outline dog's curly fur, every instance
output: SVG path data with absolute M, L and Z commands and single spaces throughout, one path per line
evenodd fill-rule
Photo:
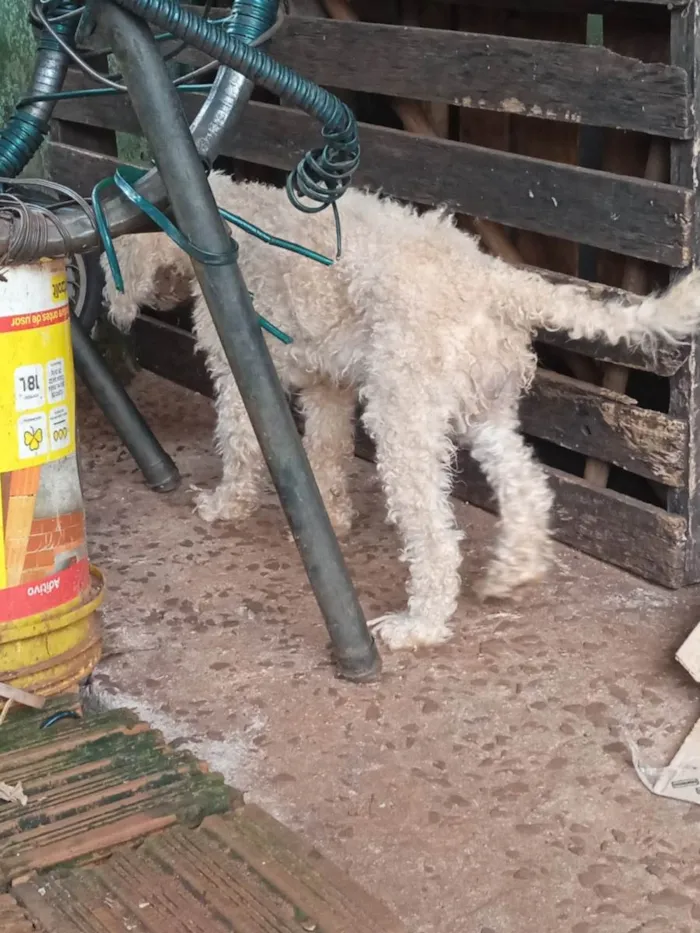
M 353 513 L 345 476 L 353 450 L 353 418 L 357 396 L 364 402 L 363 424 L 374 441 L 390 520 L 398 526 L 410 572 L 407 610 L 374 621 L 382 639 L 394 649 L 447 641 L 459 593 L 460 538 L 450 503 L 451 471 L 456 444 L 468 446 L 496 493 L 501 520 L 494 556 L 481 587 L 483 596 L 502 597 L 543 575 L 551 559 L 548 523 L 553 498 L 544 472 L 519 433 L 517 403 L 533 378 L 536 362 L 530 341 L 537 327 L 568 331 L 572 336 L 636 342 L 683 338 L 700 323 L 700 276 L 692 273 L 667 293 L 630 306 L 614 301 L 594 301 L 582 287 L 552 284 L 535 273 L 510 266 L 481 252 L 475 239 L 456 228 L 452 217 L 441 210 L 423 213 L 369 193 L 349 191 L 341 203 L 344 243 L 342 259 L 329 268 L 245 236 L 239 262 L 258 311 L 294 338 L 289 347 L 270 337 L 267 341 L 284 387 L 299 392 L 306 421 L 305 447 L 337 534 L 349 532 Z M 127 330 L 141 305 L 170 310 L 188 293 L 194 294 L 194 325 L 198 346 L 204 350 L 216 390 L 218 448 L 223 458 L 223 476 L 216 490 L 198 494 L 197 510 L 204 520 L 243 520 L 254 510 L 264 469 L 258 446 L 188 258 L 164 234 L 144 234 L 116 241 L 126 293 L 117 294 L 108 271 L 105 295 L 114 323 Z M 254 183 L 237 183 L 217 172 L 209 179 L 217 202 L 277 235 L 327 253 L 335 242 L 331 212 L 310 216 L 296 212 L 281 189 Z

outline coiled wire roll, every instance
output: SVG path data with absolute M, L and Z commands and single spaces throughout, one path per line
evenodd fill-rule
M 117 5 L 244 75 L 252 81 L 276 95 L 285 98 L 322 124 L 326 146 L 307 153 L 289 177 L 287 187 L 288 194 L 294 206 L 307 212 L 319 211 L 335 203 L 348 188 L 359 162 L 360 149 L 355 118 L 349 108 L 334 95 L 271 58 L 263 52 L 228 34 L 222 26 L 206 20 L 168 0 L 115 0 Z M 310 200 L 312 205 L 303 203 L 302 198 Z

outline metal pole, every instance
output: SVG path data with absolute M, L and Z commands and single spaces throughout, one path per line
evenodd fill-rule
M 174 462 L 163 449 L 127 393 L 112 373 L 78 320 L 74 318 L 71 322 L 71 331 L 75 370 L 127 448 L 144 476 L 149 487 L 159 492 L 170 492 L 180 484 L 180 474 Z
M 271 474 L 330 635 L 339 675 L 358 682 L 377 678 L 381 662 L 314 479 L 237 263 L 233 260 L 226 265 L 193 265 L 226 355 Z M 107 0 L 100 0 L 97 11 L 119 63 L 133 106 L 166 187 L 178 227 L 199 249 L 221 255 L 231 248 L 230 237 L 218 211 L 179 101 L 147 25 Z

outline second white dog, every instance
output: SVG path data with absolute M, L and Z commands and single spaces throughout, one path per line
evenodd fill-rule
M 294 338 L 289 347 L 270 337 L 268 343 L 284 387 L 299 391 L 306 422 L 305 447 L 336 532 L 348 532 L 353 513 L 345 478 L 353 449 L 354 410 L 358 395 L 364 403 L 363 424 L 377 446 L 377 464 L 391 520 L 398 526 L 410 572 L 407 609 L 374 621 L 375 628 L 391 649 L 435 644 L 447 640 L 460 589 L 460 538 L 450 503 L 451 471 L 456 444 L 468 446 L 496 493 L 500 514 L 498 541 L 480 593 L 500 598 L 543 575 L 550 561 L 549 517 L 552 501 L 545 474 L 519 433 L 518 402 L 534 376 L 536 362 L 531 343 L 535 329 L 565 330 L 574 336 L 633 342 L 684 338 L 700 324 L 700 275 L 694 272 L 661 297 L 651 297 L 636 305 L 594 301 L 582 287 L 551 284 L 540 276 L 482 254 L 475 239 L 456 228 L 451 217 L 440 211 L 422 213 L 375 195 L 352 190 L 340 202 L 344 244 L 342 259 L 329 268 L 240 234 L 240 265 L 258 312 Z M 105 294 L 114 322 L 127 330 L 142 305 L 168 310 L 194 293 L 194 329 L 216 387 L 217 445 L 223 459 L 223 476 L 216 490 L 198 495 L 197 510 L 205 520 L 243 520 L 255 509 L 264 469 L 260 451 L 188 258 L 164 234 L 144 234 L 116 241 L 126 292 L 118 295 L 108 271 Z M 308 216 L 293 209 L 283 190 L 255 183 L 236 183 L 216 172 L 209 179 L 218 204 L 275 234 L 330 255 L 336 240 L 331 212 Z

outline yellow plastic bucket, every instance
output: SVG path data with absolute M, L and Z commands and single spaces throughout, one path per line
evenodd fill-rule
M 90 567 L 91 585 L 85 596 L 75 604 L 0 625 L 0 680 L 33 693 L 47 696 L 70 692 L 91 672 L 101 656 L 101 643 L 98 611 L 104 596 L 104 583 L 102 575 L 96 567 Z
M 103 580 L 98 571 L 90 568 L 86 545 L 84 509 L 76 451 L 75 390 L 65 263 L 59 259 L 3 270 L 0 289 L 0 680 L 45 695 L 69 690 L 91 671 L 100 655 L 100 642 L 96 611 L 103 597 Z

